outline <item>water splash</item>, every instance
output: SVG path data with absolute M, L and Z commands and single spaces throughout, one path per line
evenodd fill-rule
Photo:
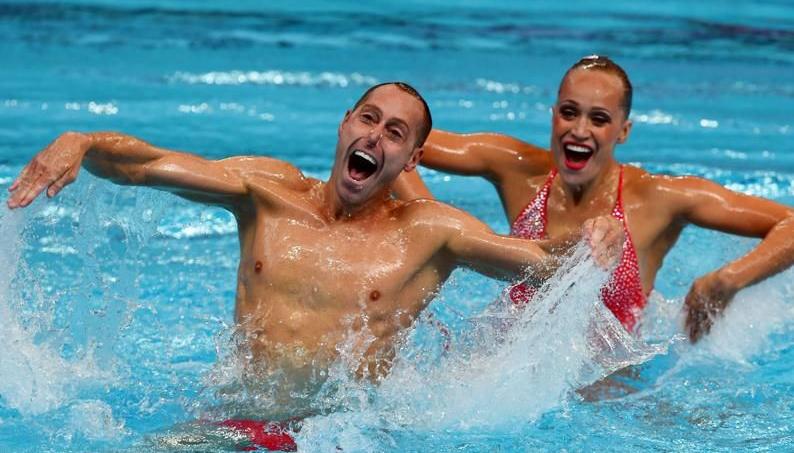
M 388 450 L 394 435 L 385 432 L 437 433 L 453 431 L 459 433 L 511 433 L 534 421 L 543 413 L 566 404 L 573 398 L 577 389 L 593 383 L 626 366 L 643 362 L 667 350 L 668 342 L 650 345 L 627 333 L 600 301 L 599 290 L 607 277 L 587 256 L 586 248 L 578 248 L 572 257 L 539 292 L 539 296 L 526 309 L 516 310 L 503 301 L 472 321 L 472 332 L 437 363 L 428 367 L 427 357 L 423 364 L 421 349 L 426 345 L 407 343 L 390 375 L 377 387 L 348 383 L 351 394 L 339 395 L 359 405 L 345 404 L 348 411 L 312 418 L 306 421 L 298 437 L 299 447 L 318 451 L 339 446 L 346 451 L 369 451 Z
M 782 333 L 794 327 L 794 306 L 791 302 L 794 298 L 794 270 L 789 270 L 762 283 L 751 287 L 737 294 L 733 301 L 726 309 L 723 316 L 715 322 L 710 334 L 704 339 L 702 347 L 703 352 L 714 358 L 731 361 L 746 366 L 751 366 L 752 359 L 767 351 L 773 344 L 772 337 L 776 334 Z
M 687 340 L 684 328 L 685 319 L 684 298 L 665 299 L 659 292 L 652 293 L 645 311 L 640 328 L 646 341 L 663 341 L 668 338 L 680 344 L 679 352 L 683 353 L 691 349 L 695 349 L 695 354 L 687 358 L 687 362 L 696 362 L 703 359 L 711 361 L 715 360 L 732 362 L 750 368 L 754 359 L 768 352 L 771 347 L 786 347 L 787 343 L 782 345 L 774 339 L 775 335 L 788 333 L 794 326 L 794 306 L 791 302 L 794 298 L 794 268 L 767 279 L 763 282 L 740 291 L 720 316 L 716 318 L 709 334 L 703 337 L 697 345 L 691 346 Z
M 69 412 L 69 421 L 68 426 L 71 431 L 79 434 L 90 440 L 109 441 L 118 440 L 122 435 L 126 434 L 123 421 L 116 420 L 113 415 L 113 410 L 111 406 L 104 401 L 94 400 L 83 400 L 71 405 Z
M 85 363 L 67 363 L 52 346 L 36 341 L 38 330 L 35 323 L 29 323 L 21 318 L 12 290 L 12 282 L 21 264 L 19 259 L 22 246 L 20 239 L 24 216 L 22 212 L 4 210 L 0 215 L 0 237 L 11 239 L 0 245 L 0 265 L 9 271 L 0 274 L 0 344 L 6 345 L 5 351 L 0 356 L 0 397 L 7 407 L 15 409 L 25 416 L 41 414 L 65 405 L 73 391 L 72 385 L 76 376 L 83 376 L 92 369 L 89 357 Z

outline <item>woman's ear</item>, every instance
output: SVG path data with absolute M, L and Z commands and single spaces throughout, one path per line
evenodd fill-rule
M 626 119 L 623 124 L 622 129 L 617 141 L 620 145 L 621 144 L 625 143 L 628 139 L 633 124 L 631 120 L 627 119 Z

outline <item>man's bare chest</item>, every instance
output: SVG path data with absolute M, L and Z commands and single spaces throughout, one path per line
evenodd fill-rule
M 244 259 L 249 268 L 253 262 L 254 272 L 248 273 L 250 285 L 268 288 L 283 294 L 290 294 L 313 299 L 359 299 L 375 290 L 381 293 L 390 293 L 403 282 L 412 268 L 407 241 L 400 231 L 392 225 L 323 225 L 303 219 L 263 219 L 258 222 L 257 230 L 251 239 L 251 244 L 243 244 Z

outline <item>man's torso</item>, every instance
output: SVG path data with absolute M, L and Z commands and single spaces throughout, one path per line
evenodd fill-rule
M 356 218 L 329 220 L 323 212 L 323 183 L 296 174 L 284 181 L 253 177 L 247 182 L 253 194 L 250 204 L 236 212 L 240 234 L 241 257 L 238 275 L 236 319 L 246 335 L 254 357 L 268 368 L 276 368 L 301 379 L 312 380 L 316 372 L 327 366 L 340 355 L 340 345 L 347 347 L 360 376 L 377 377 L 388 371 L 393 345 L 400 331 L 412 323 L 453 268 L 438 249 L 444 240 L 423 222 L 416 220 L 425 218 L 421 202 L 404 204 L 388 200 L 381 207 Z

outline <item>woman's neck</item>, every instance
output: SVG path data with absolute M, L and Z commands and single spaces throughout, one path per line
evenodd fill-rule
M 612 160 L 595 178 L 583 184 L 574 185 L 568 184 L 560 177 L 559 182 L 564 190 L 566 202 L 575 206 L 592 204 L 599 198 L 606 194 L 612 194 L 616 185 L 616 181 L 619 177 L 620 165 L 617 161 Z

